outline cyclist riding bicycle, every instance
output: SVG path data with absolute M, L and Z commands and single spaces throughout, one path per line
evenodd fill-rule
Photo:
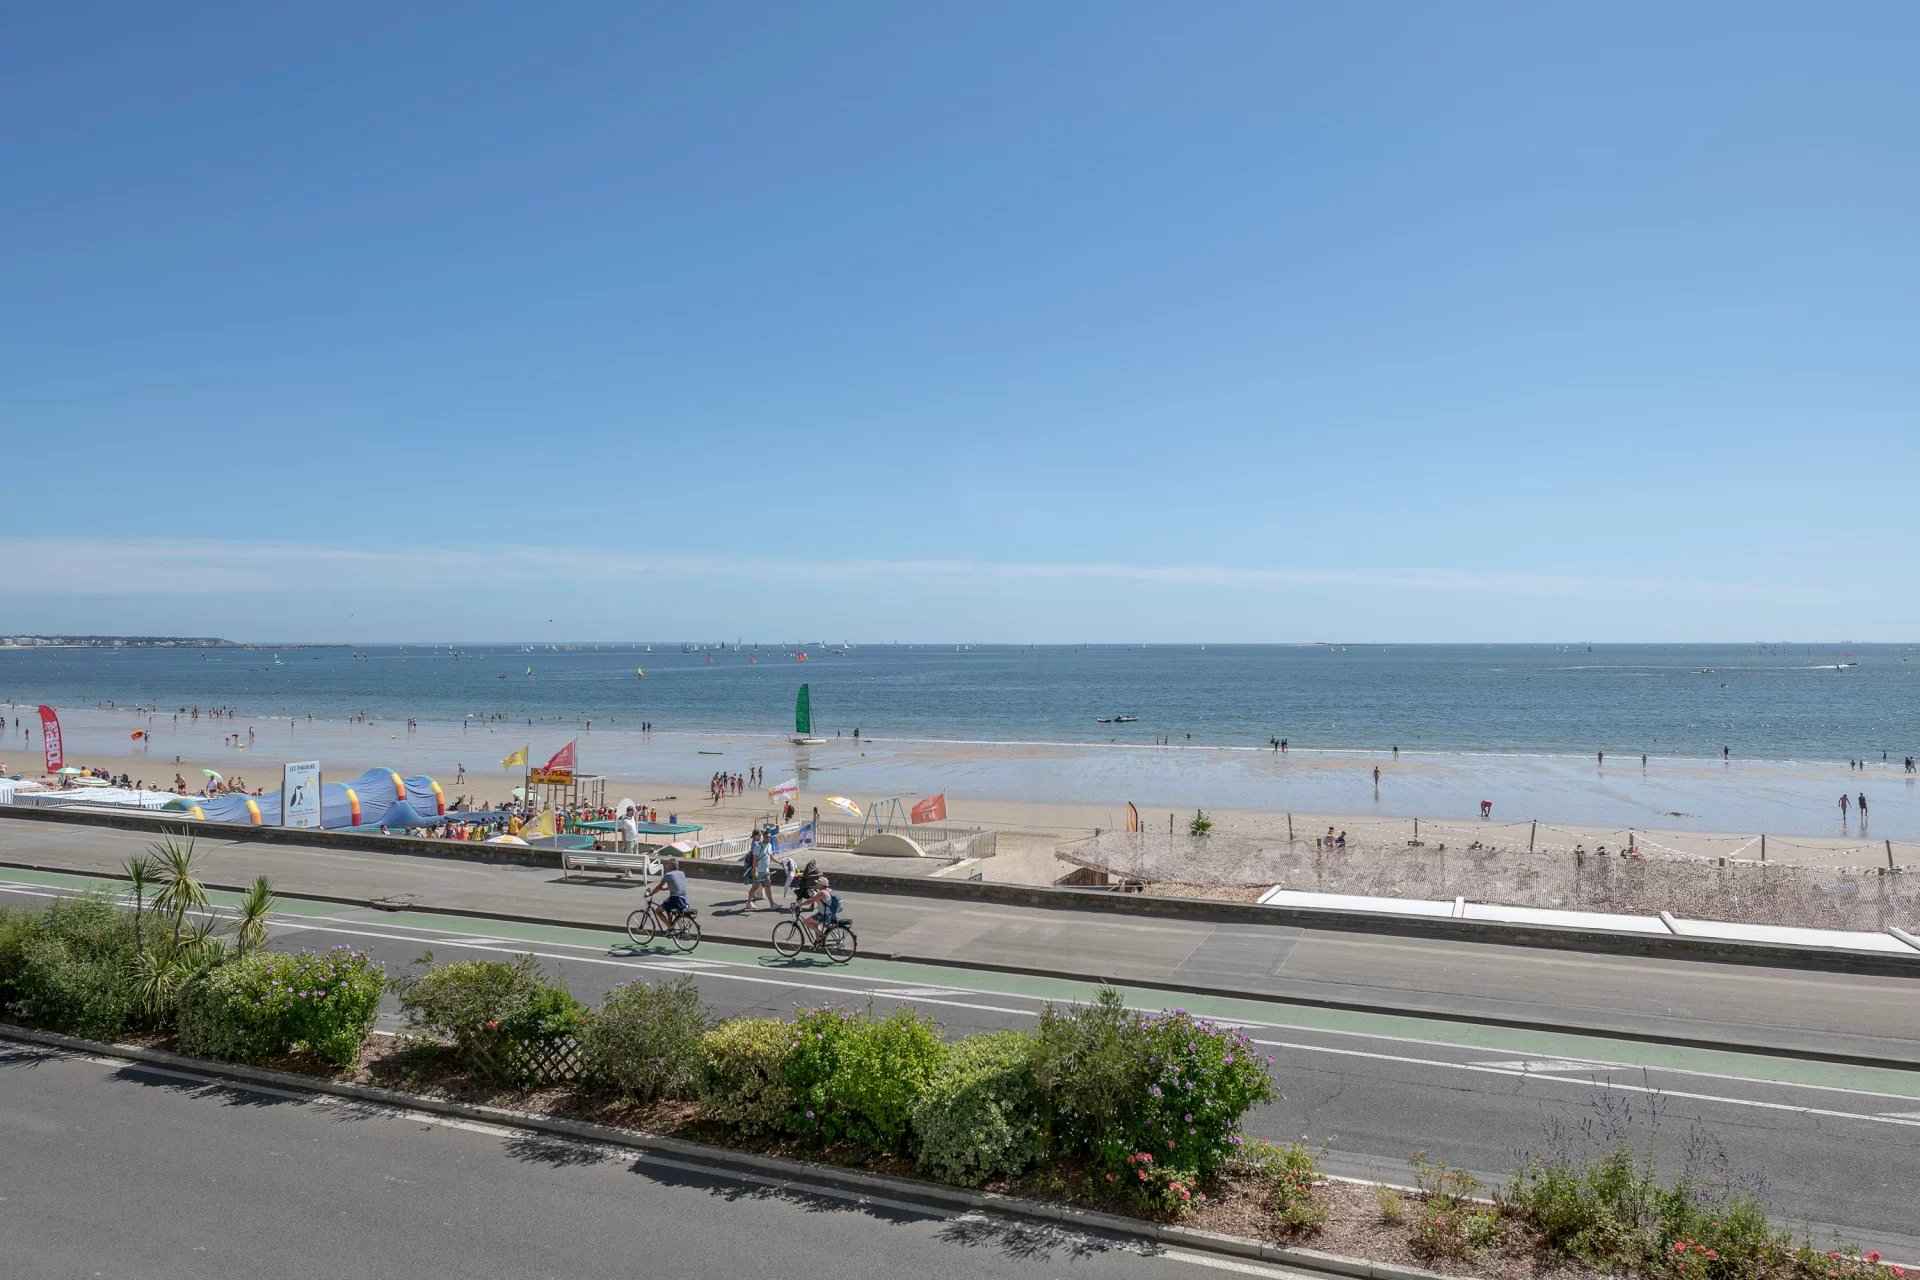
M 828 878 L 821 874 L 813 887 L 813 892 L 802 901 L 802 907 L 814 907 L 814 913 L 809 917 L 803 917 L 802 924 L 810 938 L 817 941 L 829 927 L 840 919 L 842 904 L 838 895 L 832 892 Z
M 663 927 L 670 923 L 673 917 L 689 911 L 688 882 L 685 873 L 679 869 L 677 860 L 670 859 L 665 862 L 661 880 L 648 892 L 649 901 L 664 890 L 668 895 L 665 902 L 655 908 L 655 913 Z

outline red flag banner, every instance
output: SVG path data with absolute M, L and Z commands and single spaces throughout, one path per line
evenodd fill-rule
M 50 706 L 40 705 L 38 709 L 42 727 L 45 768 L 48 773 L 52 773 L 64 767 L 64 761 L 61 730 L 57 715 Z
M 911 823 L 918 824 L 945 821 L 947 814 L 944 792 L 922 800 L 915 804 L 910 811 Z
M 576 739 L 568 743 L 551 757 L 544 767 L 548 771 L 573 771 L 576 767 Z

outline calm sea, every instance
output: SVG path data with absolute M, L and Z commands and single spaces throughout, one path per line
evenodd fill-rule
M 1920 646 L 1816 645 L 1664 646 L 860 646 L 844 651 L 812 647 L 804 664 L 785 646 L 684 653 L 679 644 L 555 648 L 511 646 L 189 650 L 32 650 L 0 652 L 0 700 L 74 707 L 140 703 L 164 709 L 231 704 L 245 714 L 448 721 L 491 715 L 544 722 L 590 719 L 611 729 L 650 720 L 662 730 L 776 734 L 790 730 L 796 687 L 811 684 L 816 733 L 999 742 L 1260 744 L 1275 736 L 1301 747 L 1539 753 L 1648 753 L 1672 755 L 1817 760 L 1920 752 Z M 1139 718 L 1129 723 L 1098 723 L 1120 714 Z

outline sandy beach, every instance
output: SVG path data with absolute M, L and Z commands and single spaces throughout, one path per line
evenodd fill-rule
M 1047 776 L 1073 763 L 1075 788 L 1124 786 L 1144 780 L 1123 770 L 1160 753 L 1024 744 L 835 741 L 810 750 L 768 737 L 589 731 L 582 726 L 450 725 L 287 720 L 182 718 L 121 709 L 63 711 L 68 759 L 166 788 L 178 772 L 197 790 L 205 767 L 269 790 L 277 788 L 283 759 L 320 758 L 327 777 L 348 777 L 372 766 L 433 774 L 449 795 L 478 805 L 505 800 L 522 779 L 498 761 L 531 739 L 535 764 L 570 736 L 577 738 L 585 772 L 603 758 L 608 801 L 630 798 L 707 826 L 709 837 L 736 836 L 772 811 L 763 790 L 711 803 L 705 782 L 709 772 L 762 765 L 769 785 L 794 776 L 802 785 L 799 807 L 805 813 L 829 794 L 848 794 L 868 808 L 884 797 L 945 789 L 951 821 L 998 831 L 1000 853 L 980 868 L 987 879 L 1049 884 L 1071 870 L 1076 844 L 1125 826 L 1125 801 L 1041 800 L 985 783 L 1024 770 Z M 1488 822 L 1463 812 L 1388 813 L 1330 806 L 1293 810 L 1247 805 L 1137 801 L 1144 832 L 1184 834 L 1197 806 L 1205 808 L 1222 849 L 1243 842 L 1284 842 L 1290 829 L 1301 847 L 1331 828 L 1355 850 L 1405 850 L 1416 837 L 1430 850 L 1493 850 L 1558 854 L 1635 846 L 1646 857 L 1673 861 L 1760 860 L 1760 828 L 1564 821 L 1550 789 L 1553 778 L 1573 768 L 1566 760 L 1490 762 L 1490 773 L 1532 779 L 1504 792 L 1538 804 L 1538 822 L 1501 806 Z M 1386 790 L 1433 795 L 1433 781 L 1473 762 L 1371 753 L 1193 752 L 1179 753 L 1178 775 L 1281 769 L 1287 787 L 1310 796 L 1352 789 L 1371 799 L 1371 769 L 1380 765 Z M 1765 837 L 1770 865 L 1877 869 L 1888 864 L 1920 868 L 1920 842 L 1836 828 L 1833 835 L 1794 829 Z M 1661 765 L 1669 785 L 1724 789 L 1764 810 L 1786 785 L 1846 787 L 1850 771 L 1826 780 L 1835 767 L 1682 761 Z M 1891 830 L 1912 800 L 1913 780 L 1876 764 L 1851 779 L 1888 800 L 1875 817 Z M 37 726 L 30 748 L 9 725 L 0 766 L 34 777 L 41 771 Z M 1275 883 L 1271 869 L 1221 866 L 1198 879 L 1224 886 Z M 914 780 L 920 786 L 883 789 L 867 785 L 877 770 L 881 781 Z M 1641 774 L 1637 759 L 1615 773 L 1621 785 Z M 135 727 L 154 735 L 144 748 L 128 740 Z

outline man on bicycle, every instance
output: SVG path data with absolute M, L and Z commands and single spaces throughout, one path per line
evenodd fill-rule
M 816 882 L 812 893 L 802 901 L 802 906 L 814 907 L 814 914 L 809 917 L 803 917 L 801 922 L 811 940 L 818 941 L 829 927 L 838 921 L 842 907 L 840 897 L 832 892 L 828 878 L 822 874 Z
M 668 895 L 664 903 L 656 908 L 656 914 L 663 928 L 670 924 L 673 917 L 689 911 L 688 883 L 685 873 L 680 870 L 676 858 L 665 861 L 661 880 L 648 892 L 649 901 L 664 890 Z

